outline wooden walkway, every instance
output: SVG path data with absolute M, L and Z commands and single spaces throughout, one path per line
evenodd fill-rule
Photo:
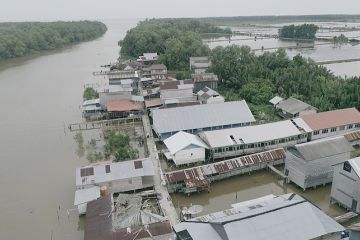
M 339 223 L 343 223 L 348 221 L 353 218 L 358 216 L 358 214 L 353 212 L 348 212 L 344 214 L 336 217 L 334 217 L 334 220 Z
M 133 116 L 135 117 L 122 118 L 107 120 L 95 121 L 89 122 L 85 122 L 69 124 L 69 126 L 68 127 L 71 132 L 75 131 L 90 130 L 94 129 L 98 129 L 109 126 L 116 126 L 122 124 L 138 122 L 140 122 L 142 117 L 140 116 Z
M 267 167 L 282 178 L 285 179 L 287 179 L 287 176 L 279 170 L 277 169 L 272 165 L 268 164 Z

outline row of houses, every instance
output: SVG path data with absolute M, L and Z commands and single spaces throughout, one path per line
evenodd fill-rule
M 282 147 L 290 147 L 302 143 L 313 141 L 319 139 L 346 134 L 360 129 L 360 112 L 355 108 L 351 108 L 318 113 L 304 116 L 300 118 L 256 125 L 255 120 L 245 101 L 228 102 L 184 107 L 173 109 L 159 109 L 152 111 L 153 125 L 153 129 L 162 141 L 181 131 L 197 135 L 208 147 L 206 156 L 206 160 L 215 159 L 221 159 L 254 153 Z

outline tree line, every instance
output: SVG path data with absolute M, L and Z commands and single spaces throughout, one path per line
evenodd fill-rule
M 60 21 L 58 22 L 16 22 L 0 23 L 0 60 L 4 60 L 16 57 L 20 57 L 34 52 L 59 48 L 70 44 L 93 39 L 103 35 L 107 29 L 106 25 L 97 21 L 82 21 L 64 22 Z
M 210 48 L 202 42 L 201 33 L 216 33 L 231 34 L 231 29 L 223 29 L 206 23 L 202 23 L 198 20 L 184 19 L 151 19 L 139 23 L 138 26 L 128 31 L 125 37 L 119 44 L 121 47 L 121 58 L 136 58 L 146 52 L 155 52 L 160 54 L 159 62 L 164 64 L 171 70 L 188 70 L 188 65 L 189 57 L 194 56 L 206 56 L 210 54 Z

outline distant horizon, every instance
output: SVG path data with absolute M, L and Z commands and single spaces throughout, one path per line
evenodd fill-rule
M 110 0 L 79 0 L 75 1 L 65 0 L 31 0 L 27 1 L 21 0 L 2 0 L 2 6 L 7 6 L 0 9 L 0 22 L 17 21 L 37 21 L 76 20 L 87 19 L 91 20 L 102 19 L 134 19 L 157 18 L 191 18 L 214 17 L 253 16 L 293 16 L 316 15 L 355 15 L 359 14 L 360 4 L 358 0 L 345 0 L 341 1 L 335 0 L 303 0 L 300 2 L 297 0 L 225 0 L 219 1 L 197 0 L 183 0 L 181 1 L 157 0 L 150 1 L 146 0 L 126 1 Z

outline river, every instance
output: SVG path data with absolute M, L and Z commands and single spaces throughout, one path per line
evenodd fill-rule
M 85 159 L 76 156 L 76 144 L 73 139 L 73 135 L 67 131 L 67 124 L 81 121 L 81 112 L 79 108 L 82 101 L 83 84 L 93 79 L 92 72 L 98 70 L 100 65 L 115 61 L 118 56 L 119 47 L 116 42 L 125 36 L 127 30 L 135 26 L 138 20 L 109 20 L 104 22 L 108 27 L 108 31 L 102 38 L 61 49 L 3 62 L 0 66 L 0 100 L 2 104 L 0 123 L 0 187 L 2 191 L 0 199 L 0 239 L 29 239 L 38 240 L 42 239 L 65 240 L 83 239 L 83 224 L 73 210 L 68 217 L 67 209 L 74 209 L 73 203 L 75 186 L 75 168 L 87 163 Z

